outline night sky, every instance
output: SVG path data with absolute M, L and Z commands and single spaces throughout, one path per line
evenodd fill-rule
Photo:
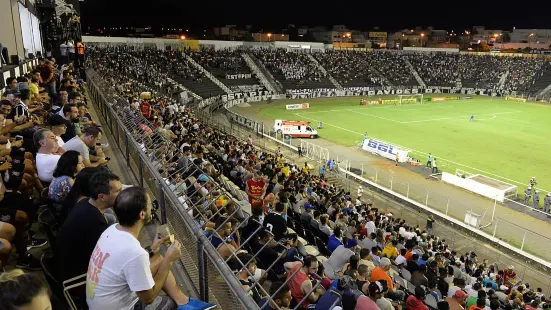
M 242 26 L 249 24 L 256 30 L 275 31 L 285 27 L 291 23 L 297 26 L 307 26 L 345 24 L 351 29 L 368 30 L 377 25 L 382 30 L 395 30 L 420 26 L 432 26 L 436 29 L 456 29 L 469 28 L 474 25 L 485 25 L 488 29 L 537 28 L 551 28 L 551 14 L 549 10 L 549 1 L 538 0 L 534 1 L 513 0 L 509 1 L 484 0 L 474 1 L 380 1 L 366 0 L 358 2 L 297 0 L 293 1 L 285 0 L 268 2 L 247 0 L 235 1 L 203 0 L 198 1 L 188 0 L 157 0 L 153 1 L 135 0 L 85 0 L 81 5 L 82 22 L 84 27 L 116 26 L 155 27 L 173 27 L 195 29 L 206 29 L 227 24 Z

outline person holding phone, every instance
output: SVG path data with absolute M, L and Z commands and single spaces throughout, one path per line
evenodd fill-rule
M 137 239 L 143 227 L 152 221 L 152 210 L 151 199 L 143 187 L 131 187 L 120 192 L 115 202 L 114 209 L 120 224 L 112 225 L 103 233 L 97 243 L 90 259 L 86 282 L 86 299 L 90 310 L 147 309 L 154 309 L 148 305 L 154 304 L 163 309 L 211 309 L 217 306 L 213 303 L 206 303 L 187 296 L 180 289 L 171 270 L 173 263 L 181 257 L 181 244 L 177 239 L 169 245 L 164 257 L 158 253 L 163 243 L 167 242 L 169 237 L 157 234 L 148 251 L 143 248 Z M 158 295 L 162 289 L 167 295 Z

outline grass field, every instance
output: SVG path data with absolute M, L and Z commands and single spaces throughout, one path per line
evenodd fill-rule
M 318 132 L 320 137 L 345 146 L 352 146 L 360 143 L 366 131 L 371 138 L 379 139 L 412 149 L 414 157 L 426 162 L 429 151 L 438 159 L 440 168 L 453 173 L 457 168 L 527 185 L 530 176 L 536 176 L 538 181 L 537 187 L 551 190 L 551 106 L 534 103 L 524 103 L 509 101 L 500 98 L 476 97 L 472 99 L 420 104 L 359 106 L 359 98 L 332 98 L 287 100 L 268 105 L 260 111 L 262 118 L 309 121 L 315 129 L 318 121 L 323 122 L 323 129 Z M 302 103 L 310 102 L 310 108 L 302 110 L 285 110 L 285 104 Z M 476 117 L 474 122 L 468 121 L 472 113 Z M 518 184 L 520 193 L 525 189 Z

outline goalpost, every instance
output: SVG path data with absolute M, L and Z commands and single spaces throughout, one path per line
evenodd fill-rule
M 414 103 L 423 104 L 423 94 L 410 94 L 406 95 L 399 95 L 398 105 L 405 104 L 409 104 Z

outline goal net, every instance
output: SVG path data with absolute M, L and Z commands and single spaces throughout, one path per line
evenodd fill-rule
M 423 94 L 412 94 L 408 95 L 399 95 L 398 102 L 399 105 L 404 104 L 422 104 L 423 102 Z

